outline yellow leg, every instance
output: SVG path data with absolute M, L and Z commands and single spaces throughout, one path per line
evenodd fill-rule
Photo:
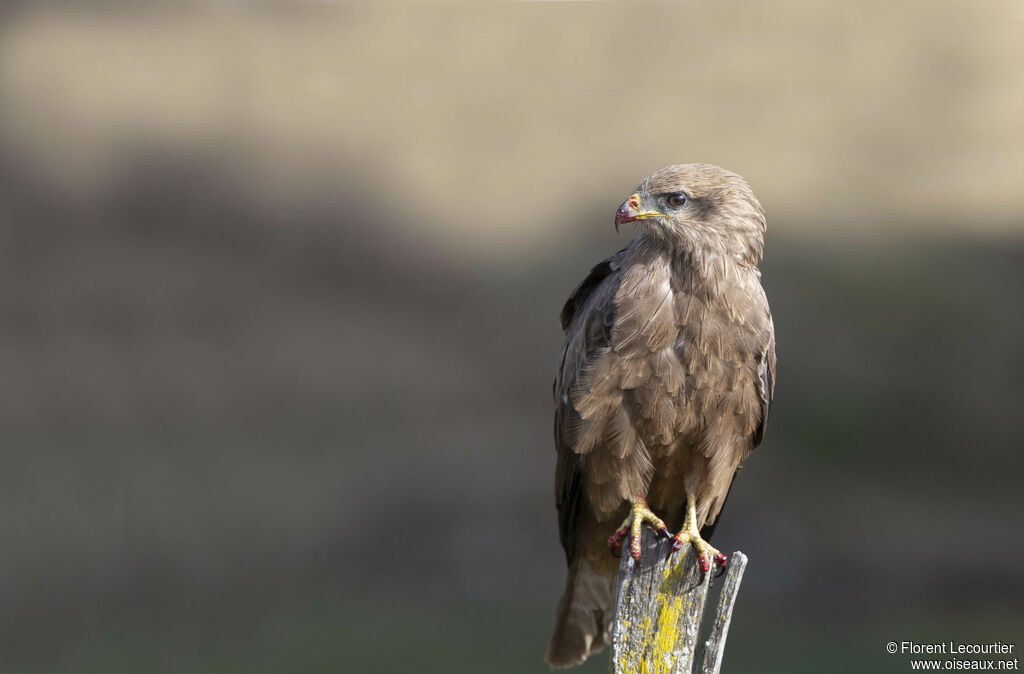
M 628 533 L 630 544 L 630 553 L 634 559 L 640 560 L 641 554 L 641 528 L 643 523 L 648 523 L 661 535 L 666 537 L 670 535 L 664 522 L 653 513 L 643 497 L 638 496 L 637 500 L 633 502 L 630 513 L 609 540 L 609 544 L 613 554 L 617 556 L 621 553 L 621 545 Z
M 696 522 L 696 511 L 695 496 L 687 494 L 687 507 L 686 522 L 683 530 L 674 536 L 673 550 L 679 550 L 687 541 L 698 551 L 700 568 L 705 572 L 710 570 L 710 561 L 712 558 L 716 566 L 722 567 L 727 563 L 727 559 L 724 555 L 701 538 Z

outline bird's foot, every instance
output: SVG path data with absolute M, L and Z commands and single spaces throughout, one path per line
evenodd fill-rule
M 693 529 L 684 529 L 674 536 L 672 548 L 674 552 L 680 550 L 684 544 L 689 543 L 693 545 L 699 556 L 698 562 L 703 572 L 709 572 L 712 560 L 715 566 L 720 568 L 725 566 L 728 560 L 725 555 L 705 541 L 694 527 Z
M 652 512 L 643 497 L 632 503 L 631 511 L 622 524 L 609 539 L 609 544 L 612 554 L 616 556 L 621 555 L 621 545 L 628 534 L 630 554 L 634 559 L 639 560 L 641 556 L 641 528 L 644 522 L 649 524 L 656 530 L 658 534 L 667 538 L 670 534 L 664 522 Z

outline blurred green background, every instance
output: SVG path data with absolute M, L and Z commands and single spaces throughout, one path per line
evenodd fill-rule
M 751 557 L 724 661 L 726 671 L 910 671 L 908 657 L 885 655 L 887 641 L 1016 642 L 1024 632 L 1022 379 L 1024 375 L 1024 10 L 1020 3 L 918 2 L 698 2 L 215 3 L 6 6 L 0 25 L 0 409 L 6 464 L 0 476 L 0 671 L 22 672 L 538 672 L 564 573 L 554 513 L 551 381 L 561 340 L 557 316 L 563 300 L 590 266 L 626 243 L 612 228 L 613 211 L 643 176 L 667 164 L 707 160 L 745 175 L 770 215 L 763 278 L 775 315 L 779 358 L 776 398 L 765 442 L 739 476 L 715 539 Z M 603 654 L 579 671 L 606 671 Z

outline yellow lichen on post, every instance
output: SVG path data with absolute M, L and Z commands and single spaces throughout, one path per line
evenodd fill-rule
M 662 574 L 663 579 L 657 597 L 658 610 L 656 624 L 652 638 L 655 657 L 642 663 L 641 674 L 671 674 L 677 658 L 676 645 L 679 639 L 680 625 L 683 619 L 684 600 L 682 595 L 665 590 L 674 587 L 682 581 L 683 569 L 683 558 L 676 563 L 667 563 Z M 647 667 L 648 662 L 653 665 L 653 670 Z

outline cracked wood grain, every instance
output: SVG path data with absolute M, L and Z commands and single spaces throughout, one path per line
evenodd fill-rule
M 644 530 L 641 559 L 636 561 L 625 551 L 620 562 L 611 655 L 612 671 L 617 674 L 718 674 L 735 603 L 747 559 L 740 551 L 733 554 L 723 578 L 713 579 L 713 573 L 702 575 L 692 546 L 686 544 L 680 552 L 671 553 L 672 539 L 659 539 L 653 531 Z M 723 587 L 710 624 L 710 634 L 702 640 L 701 629 L 712 583 Z

